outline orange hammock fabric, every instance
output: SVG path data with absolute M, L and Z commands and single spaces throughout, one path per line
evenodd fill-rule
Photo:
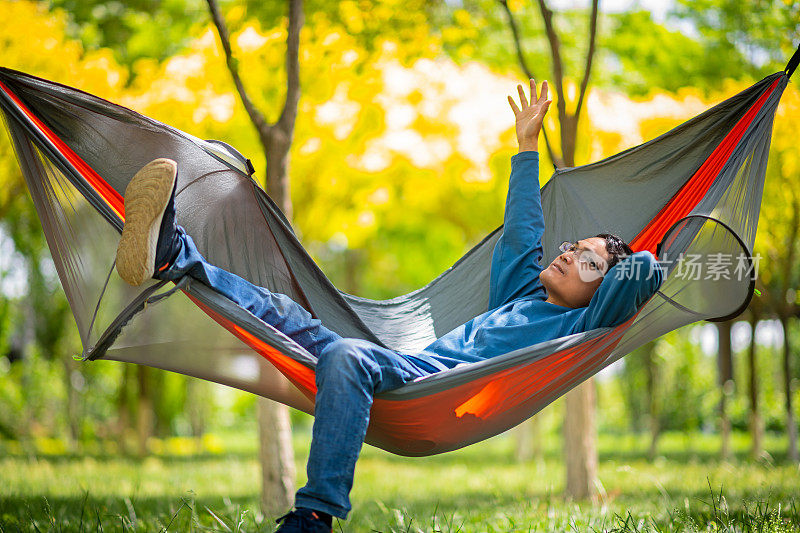
M 283 215 L 252 178 L 252 164 L 225 143 L 202 140 L 84 92 L 15 71 L 0 68 L 0 105 L 80 333 L 86 359 L 112 359 L 157 367 L 223 383 L 269 397 L 308 412 L 313 412 L 315 359 L 286 336 L 201 284 L 185 278 L 174 287 L 156 281 L 134 290 L 116 277 L 112 259 L 124 218 L 122 192 L 135 171 L 156 155 L 175 159 L 181 168 L 176 199 L 180 224 L 190 233 L 207 260 L 269 290 L 289 295 L 341 336 L 363 338 L 396 350 L 414 351 L 487 309 L 491 253 L 503 227 L 497 228 L 449 269 L 417 291 L 385 301 L 368 300 L 336 290 L 306 253 Z M 780 71 L 655 139 L 590 165 L 558 170 L 541 191 L 547 229 L 543 241 L 546 262 L 552 259 L 558 243 L 609 229 L 632 243 L 633 249 L 657 252 L 669 273 L 660 291 L 632 318 L 620 326 L 581 333 L 429 376 L 375 398 L 367 442 L 402 455 L 427 455 L 456 449 L 511 428 L 635 348 L 670 330 L 698 320 L 733 317 L 744 309 L 752 294 L 754 276 L 718 280 L 690 279 L 680 275 L 685 256 L 723 254 L 747 265 L 754 240 L 775 108 L 789 78 Z M 631 206 L 620 209 L 620 198 Z

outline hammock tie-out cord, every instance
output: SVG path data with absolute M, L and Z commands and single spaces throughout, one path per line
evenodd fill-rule
M 785 69 L 785 73 L 789 79 L 800 62 L 800 44 L 797 49 L 790 59 Z

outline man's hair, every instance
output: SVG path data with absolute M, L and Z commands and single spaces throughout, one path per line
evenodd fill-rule
M 608 233 L 602 233 L 595 236 L 596 237 L 603 238 L 606 242 L 606 250 L 610 257 L 608 264 L 608 270 L 628 256 L 633 254 L 634 252 L 626 242 L 616 235 Z

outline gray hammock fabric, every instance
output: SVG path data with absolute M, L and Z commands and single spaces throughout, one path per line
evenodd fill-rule
M 337 291 L 305 251 L 281 212 L 252 178 L 252 165 L 233 148 L 218 141 L 205 141 L 87 93 L 9 69 L 0 69 L 0 106 L 83 342 L 84 357 L 137 363 L 227 384 L 313 413 L 315 359 L 292 340 L 202 284 L 187 278 L 174 285 L 156 281 L 134 289 L 119 279 L 112 263 L 124 218 L 122 194 L 130 178 L 142 165 L 159 156 L 178 161 L 177 218 L 209 261 L 256 284 L 290 296 L 340 335 L 365 339 L 396 350 L 413 352 L 488 309 L 490 256 L 503 228 L 497 228 L 436 279 L 414 292 L 388 300 L 371 300 Z M 499 433 L 525 420 L 570 389 L 639 346 L 671 330 L 699 320 L 731 317 L 741 312 L 752 297 L 754 268 L 749 256 L 754 242 L 774 114 L 789 75 L 780 71 L 657 138 L 596 163 L 558 170 L 541 190 L 547 228 L 543 241 L 546 263 L 556 257 L 558 244 L 605 231 L 615 232 L 637 249 L 655 251 L 669 273 L 661 289 L 633 318 L 621 326 L 590 331 L 539 344 L 489 360 L 441 372 L 376 397 L 366 441 L 400 455 L 427 455 L 456 449 Z M 723 258 L 729 263 L 728 276 L 688 275 L 697 263 L 707 270 Z

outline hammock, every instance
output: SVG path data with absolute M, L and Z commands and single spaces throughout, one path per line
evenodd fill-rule
M 209 261 L 269 290 L 289 295 L 340 335 L 365 339 L 395 350 L 414 352 L 488 308 L 490 256 L 503 228 L 497 228 L 436 279 L 414 292 L 388 300 L 370 300 L 338 291 L 304 250 L 284 216 L 252 178 L 253 166 L 233 148 L 218 141 L 205 141 L 87 93 L 9 69 L 0 69 L 0 104 L 60 278 L 79 328 L 85 360 L 105 359 L 142 364 L 218 382 L 273 399 L 312 414 L 316 359 L 285 335 L 202 284 L 185 277 L 175 284 L 153 281 L 139 288 L 128 287 L 117 275 L 112 261 L 124 218 L 123 191 L 136 170 L 157 156 L 178 161 L 177 218 Z M 702 319 L 727 319 L 742 312 L 752 295 L 754 280 L 750 252 L 754 243 L 774 113 L 792 70 L 788 67 L 653 140 L 586 166 L 558 169 L 541 191 L 547 230 L 543 239 L 545 265 L 555 257 L 559 243 L 611 230 L 640 250 L 656 252 L 669 272 L 661 289 L 627 323 L 552 340 L 481 362 L 437 373 L 375 397 L 366 442 L 400 455 L 421 456 L 453 450 L 487 438 L 519 424 L 563 394 L 639 346 L 671 330 Z M 692 261 L 708 264 L 724 256 L 742 271 L 727 278 L 685 275 Z

